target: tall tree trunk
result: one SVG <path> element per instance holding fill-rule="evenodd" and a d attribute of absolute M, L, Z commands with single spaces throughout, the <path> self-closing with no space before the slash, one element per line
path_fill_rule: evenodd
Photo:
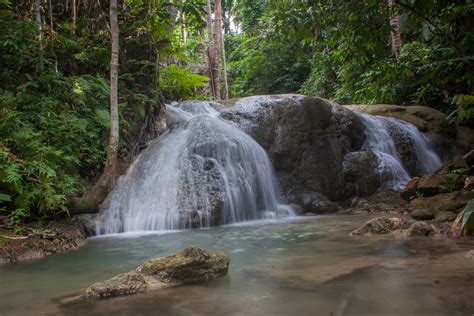
<path fill-rule="evenodd" d="M 72 0 L 72 33 L 75 34 L 76 25 L 77 13 L 77 9 L 76 0 Z"/>
<path fill-rule="evenodd" d="M 35 18 L 36 30 L 38 43 L 39 47 L 38 54 L 39 59 L 38 62 L 38 69 L 43 71 L 44 67 L 43 45 L 42 43 L 42 28 L 41 9 L 41 5 L 40 0 L 35 0 L 34 4 Z"/>
<path fill-rule="evenodd" d="M 100 204 L 104 201 L 108 194 L 112 189 L 115 183 L 117 171 L 118 159 L 119 125 L 118 102 L 118 82 L 119 60 L 119 33 L 117 11 L 117 0 L 110 0 L 110 21 L 111 43 L 110 81 L 110 110 L 111 126 L 110 130 L 106 161 L 104 170 L 100 178 L 89 191 L 85 193 L 82 197 L 71 199 L 71 203 L 70 207 L 71 213 L 75 214 L 95 212 L 99 211 Z"/>
<path fill-rule="evenodd" d="M 51 33 L 54 33 L 54 29 L 53 16 L 53 12 L 52 1 L 50 0 L 48 0 L 49 15 L 50 25 Z"/>
<path fill-rule="evenodd" d="M 118 102 L 118 83 L 119 61 L 119 32 L 117 12 L 117 0 L 110 0 L 110 19 L 111 41 L 111 51 L 110 74 L 110 108 L 111 126 L 107 154 L 107 158 L 104 173 L 105 177 L 110 178 L 110 185 L 114 184 L 115 180 L 117 164 L 118 147 L 119 137 L 119 125 Z"/>
<path fill-rule="evenodd" d="M 224 41 L 222 29 L 222 4 L 221 0 L 215 0 L 215 18 L 214 29 L 216 44 L 218 55 L 218 69 L 221 73 L 224 84 L 223 90 L 221 95 L 219 88 L 218 94 L 224 99 L 228 100 L 228 93 L 227 72 L 226 61 L 224 45 Z"/>
<path fill-rule="evenodd" d="M 396 0 L 388 0 L 389 7 L 391 11 L 390 25 L 391 27 L 391 41 L 392 51 L 394 55 L 398 58 L 399 57 L 402 45 L 401 35 L 400 30 L 400 26 L 398 14 L 394 13 L 394 9 L 396 2 Z"/>
<path fill-rule="evenodd" d="M 208 44 L 207 55 L 209 75 L 210 79 L 209 83 L 211 92 L 214 98 L 219 98 L 219 81 L 217 63 L 217 57 L 216 44 L 213 24 L 212 13 L 211 5 L 210 0 L 206 0 L 206 12 L 207 26 Z"/>

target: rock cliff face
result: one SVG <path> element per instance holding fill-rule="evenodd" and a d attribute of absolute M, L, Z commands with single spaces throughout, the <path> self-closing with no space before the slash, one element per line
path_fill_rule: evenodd
<path fill-rule="evenodd" d="M 233 122 L 240 128 L 253 137 L 267 152 L 278 175 L 283 191 L 287 193 L 290 202 L 299 203 L 303 196 L 314 195 L 313 191 L 319 193 L 333 201 L 341 201 L 354 196 L 366 196 L 375 192 L 386 181 L 391 180 L 393 167 L 381 162 L 385 153 L 377 153 L 367 138 L 367 133 L 375 132 L 368 129 L 361 115 L 337 104 L 320 98 L 295 95 L 283 95 L 281 96 L 265 96 L 244 98 L 239 100 L 231 107 L 221 112 L 222 117 Z M 393 142 L 395 158 L 406 180 L 411 176 L 424 172 L 417 142 L 422 140 L 413 138 L 413 132 L 419 133 L 414 126 L 392 119 L 377 118 L 387 137 Z"/>
<path fill-rule="evenodd" d="M 307 98 L 299 96 L 288 97 L 256 97 L 246 98 L 238 101 L 234 107 L 222 113 L 223 118 L 233 121 L 242 129 L 249 134 L 266 150 L 272 161 L 284 192 L 288 192 L 289 196 L 296 196 L 312 192 L 319 192 L 334 201 L 345 199 L 352 184 L 346 180 L 358 180 L 349 176 L 345 179 L 343 160 L 346 154 L 360 150 L 365 140 L 364 126 L 355 113 L 319 98 Z M 355 156 L 350 160 L 355 164 L 366 157 Z M 377 187 L 375 186 L 366 191 L 374 191 Z M 353 167 L 349 173 L 354 173 Z"/>

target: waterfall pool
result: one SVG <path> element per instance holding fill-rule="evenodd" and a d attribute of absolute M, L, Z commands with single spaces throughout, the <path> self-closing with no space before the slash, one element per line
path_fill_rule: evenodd
<path fill-rule="evenodd" d="M 235 224 L 215 228 L 170 232 L 163 234 L 130 234 L 94 238 L 82 249 L 65 254 L 48 257 L 40 261 L 0 266 L 0 315 L 246 315 L 472 315 L 474 311 L 474 258 L 469 257 L 474 247 L 474 240 L 452 240 L 441 238 L 348 237 L 348 233 L 370 218 L 366 216 L 322 216 Z M 207 283 L 185 286 L 146 294 L 63 307 L 59 307 L 56 298 L 134 268 L 150 258 L 167 255 L 190 245 L 195 245 L 210 251 L 222 251 L 230 256 L 231 262 L 228 276 Z"/>

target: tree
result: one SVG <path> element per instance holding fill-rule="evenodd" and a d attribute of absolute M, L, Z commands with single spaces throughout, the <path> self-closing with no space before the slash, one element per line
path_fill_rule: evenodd
<path fill-rule="evenodd" d="M 117 0 L 110 0 L 110 5 L 109 9 L 110 19 L 111 51 L 110 66 L 110 94 L 109 98 L 110 106 L 110 128 L 108 145 L 107 150 L 107 156 L 104 170 L 100 178 L 95 184 L 93 188 L 84 194 L 81 198 L 72 200 L 71 206 L 76 213 L 97 211 L 100 204 L 111 190 L 115 184 L 117 173 L 118 156 L 119 134 L 118 92 L 119 55 L 119 31 L 117 11 Z"/>
<path fill-rule="evenodd" d="M 221 74 L 223 80 L 224 86 L 221 95 L 220 90 L 222 89 L 218 89 L 219 91 L 218 96 L 224 99 L 228 99 L 228 91 L 227 70 L 226 59 L 223 35 L 222 28 L 222 4 L 221 0 L 215 0 L 215 18 L 216 20 L 214 24 L 214 28 L 215 40 L 217 48 L 218 54 L 218 69 Z"/>
<path fill-rule="evenodd" d="M 391 9 L 390 25 L 392 29 L 391 30 L 391 45 L 393 54 L 398 58 L 400 55 L 402 44 L 400 29 L 400 26 L 398 14 L 394 12 L 394 8 L 396 4 L 396 0 L 388 0 L 390 11 Z"/>
<path fill-rule="evenodd" d="M 210 0 L 206 0 L 206 9 L 207 31 L 207 58 L 209 78 L 210 78 L 209 84 L 212 96 L 215 98 L 219 98 L 219 89 L 220 81 L 219 83 L 218 60 L 218 50 L 216 41 L 215 30 L 213 26 L 212 9 Z"/>

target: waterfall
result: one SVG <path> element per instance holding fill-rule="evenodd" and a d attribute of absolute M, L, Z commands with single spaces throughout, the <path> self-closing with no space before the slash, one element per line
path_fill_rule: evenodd
<path fill-rule="evenodd" d="M 377 171 L 380 175 L 385 185 L 397 190 L 401 190 L 411 178 L 399 157 L 393 137 L 388 129 L 396 130 L 396 132 L 409 140 L 411 149 L 414 153 L 416 162 L 420 173 L 425 174 L 431 174 L 442 164 L 440 159 L 430 146 L 428 138 L 420 132 L 414 125 L 397 119 L 358 113 L 359 118 L 363 121 L 365 128 L 366 142 L 365 140 L 364 149 L 372 152 L 377 156 L 379 165 Z"/>
<path fill-rule="evenodd" d="M 281 217 L 293 215 L 292 209 L 281 202 L 278 185 L 272 165 L 265 151 L 249 136 L 230 123 L 218 117 L 220 105 L 209 102 L 188 101 L 168 108 L 171 118 L 170 128 L 166 135 L 154 142 L 142 153 L 126 175 L 121 178 L 111 195 L 107 207 L 96 223 L 97 234 L 105 234 L 127 232 L 169 230 L 225 224 L 250 220 Z"/>

